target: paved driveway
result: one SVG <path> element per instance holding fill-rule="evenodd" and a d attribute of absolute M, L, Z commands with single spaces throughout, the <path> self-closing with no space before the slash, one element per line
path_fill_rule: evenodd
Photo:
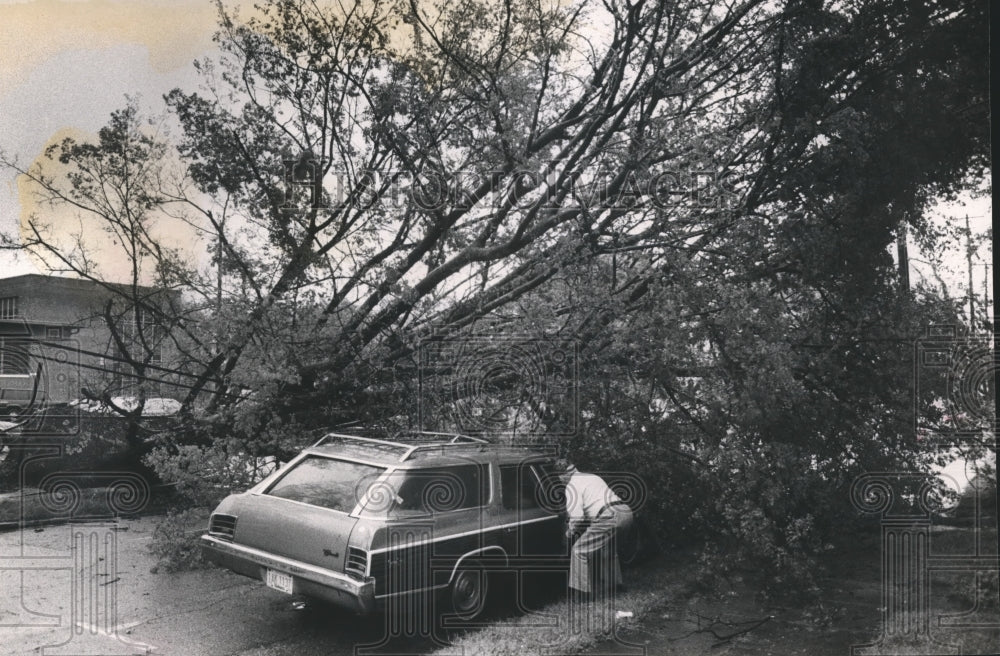
<path fill-rule="evenodd" d="M 148 517 L 111 524 L 85 523 L 0 533 L 0 655 L 65 654 L 100 656 L 123 654 L 176 654 L 182 656 L 222 655 L 233 656 L 301 656 L 355 653 L 355 647 L 378 642 L 386 634 L 381 617 L 362 619 L 326 606 L 301 606 L 299 599 L 268 589 L 259 583 L 215 568 L 178 574 L 150 573 L 156 562 L 147 549 L 156 519 Z M 409 641 L 392 645 L 397 653 L 420 653 L 435 647 L 430 641 Z"/>

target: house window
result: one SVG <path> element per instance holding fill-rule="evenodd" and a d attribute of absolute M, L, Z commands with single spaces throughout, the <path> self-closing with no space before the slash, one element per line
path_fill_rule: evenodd
<path fill-rule="evenodd" d="M 149 349 L 149 362 L 153 364 L 161 364 L 163 360 L 162 358 L 164 334 L 163 326 L 155 325 L 151 329 L 147 329 L 147 345 Z"/>
<path fill-rule="evenodd" d="M 148 351 L 149 363 L 158 364 L 162 363 L 162 347 L 165 336 L 165 331 L 162 324 L 159 321 L 152 313 L 144 309 L 140 314 L 140 319 L 143 329 L 143 334 Z"/>
<path fill-rule="evenodd" d="M 0 319 L 10 319 L 18 317 L 18 296 L 0 297 Z"/>
<path fill-rule="evenodd" d="M 138 324 L 133 313 L 132 320 L 123 322 L 121 332 L 124 341 L 129 345 L 128 356 L 123 353 L 122 358 L 130 357 L 139 362 L 154 364 L 162 363 L 163 342 L 165 337 L 165 331 L 162 325 L 151 312 L 142 308 L 138 313 Z"/>
<path fill-rule="evenodd" d="M 27 375 L 30 373 L 29 368 L 29 356 L 27 346 L 24 340 L 5 338 L 0 338 L 0 375 Z"/>

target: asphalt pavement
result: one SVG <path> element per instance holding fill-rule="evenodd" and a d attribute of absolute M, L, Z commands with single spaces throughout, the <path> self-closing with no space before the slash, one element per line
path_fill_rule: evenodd
<path fill-rule="evenodd" d="M 303 603 L 302 599 L 271 590 L 260 583 L 216 568 L 177 573 L 152 573 L 157 561 L 147 550 L 157 518 L 147 517 L 113 523 L 85 523 L 0 532 L 0 655 L 52 654 L 102 656 L 142 654 L 168 654 L 182 656 L 322 656 L 356 653 L 356 648 L 380 644 L 388 632 L 381 616 L 361 618 L 328 606 Z M 399 653 L 423 653 L 437 646 L 430 640 L 411 639 L 374 649 Z"/>

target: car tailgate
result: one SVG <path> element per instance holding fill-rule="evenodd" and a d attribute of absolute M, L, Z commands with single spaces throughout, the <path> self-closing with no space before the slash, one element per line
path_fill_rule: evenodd
<path fill-rule="evenodd" d="M 236 543 L 339 572 L 344 571 L 348 541 L 357 519 L 345 513 L 267 495 L 254 495 L 241 504 L 235 536 Z"/>

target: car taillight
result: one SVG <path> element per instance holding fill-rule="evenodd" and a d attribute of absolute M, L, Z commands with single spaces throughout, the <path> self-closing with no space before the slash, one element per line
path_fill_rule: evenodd
<path fill-rule="evenodd" d="M 213 514 L 210 519 L 209 534 L 223 539 L 229 541 L 234 539 L 237 517 L 232 515 L 222 514 Z"/>
<path fill-rule="evenodd" d="M 345 567 L 345 572 L 350 575 L 360 578 L 364 578 L 367 568 L 367 563 L 368 555 L 366 551 L 362 549 L 354 547 L 349 547 Z"/>

